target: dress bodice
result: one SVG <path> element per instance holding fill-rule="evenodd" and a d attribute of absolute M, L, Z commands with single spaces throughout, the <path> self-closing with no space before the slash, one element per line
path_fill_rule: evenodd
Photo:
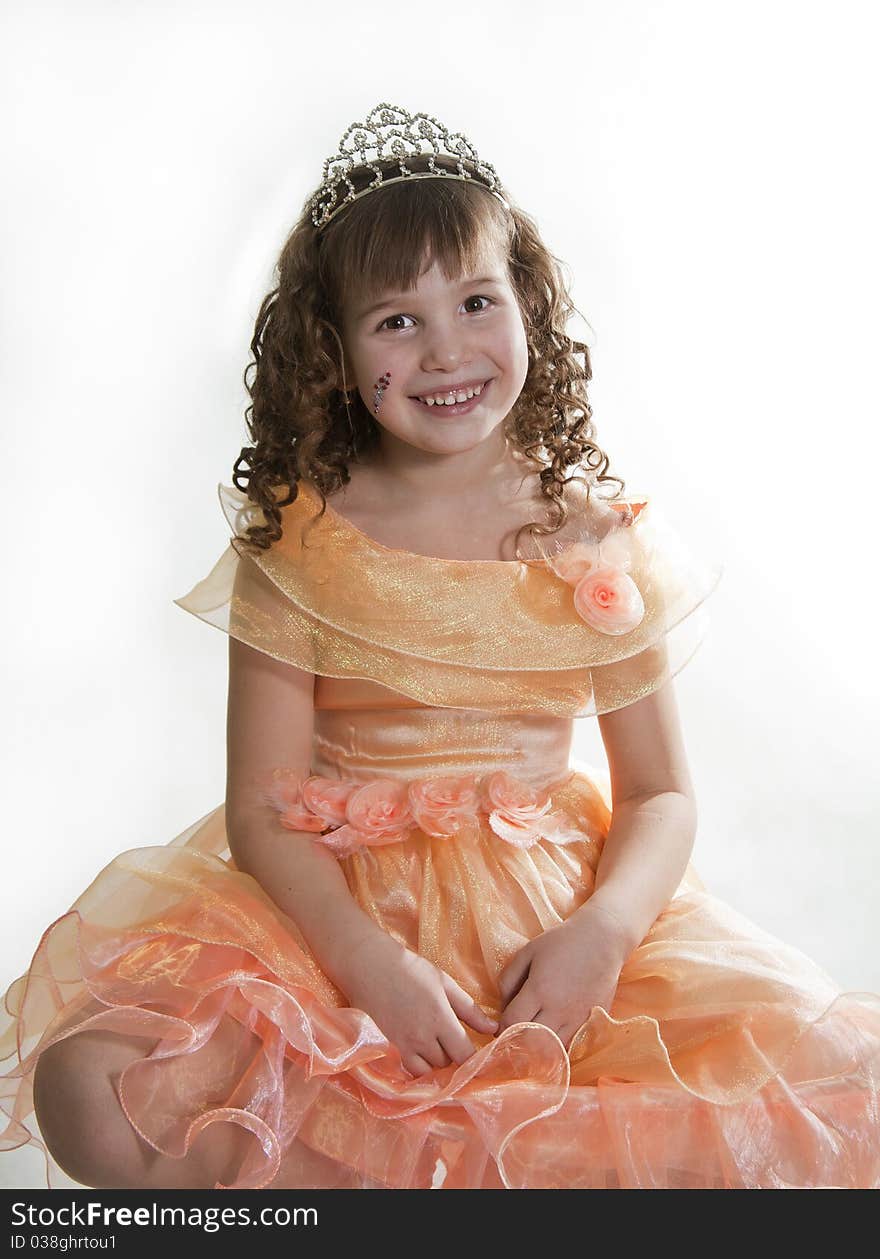
<path fill-rule="evenodd" d="M 486 774 L 502 769 L 534 787 L 563 778 L 567 773 L 573 733 L 573 719 L 544 714 L 501 713 L 462 708 L 426 706 L 370 680 L 316 677 L 312 769 L 317 775 L 354 779 L 376 776 L 410 778 L 419 774 Z"/>

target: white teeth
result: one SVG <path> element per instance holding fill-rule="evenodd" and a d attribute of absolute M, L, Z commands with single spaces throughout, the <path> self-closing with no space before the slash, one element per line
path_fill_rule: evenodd
<path fill-rule="evenodd" d="M 429 406 L 455 405 L 466 401 L 475 396 L 479 396 L 484 385 L 481 385 L 475 388 L 448 394 L 428 397 L 423 397 L 418 399 Z"/>

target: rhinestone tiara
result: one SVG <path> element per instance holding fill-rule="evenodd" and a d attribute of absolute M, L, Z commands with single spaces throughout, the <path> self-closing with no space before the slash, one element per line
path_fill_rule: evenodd
<path fill-rule="evenodd" d="M 435 118 L 423 113 L 411 114 L 402 107 L 383 102 L 373 108 L 364 122 L 353 122 L 343 134 L 337 151 L 324 161 L 321 186 L 308 203 L 315 226 L 320 230 L 349 203 L 391 183 L 424 178 L 448 178 L 477 182 L 498 198 L 507 210 L 511 209 L 493 166 L 481 160 L 471 142 L 461 133 L 452 134 Z M 356 192 L 350 173 L 357 167 L 374 170 L 375 177 L 367 186 Z M 428 160 L 428 170 L 411 171 L 406 162 L 425 156 Z M 448 170 L 434 165 L 437 156 L 452 159 L 456 164 L 456 170 Z M 348 194 L 339 199 L 339 183 L 347 184 Z M 400 171 L 399 175 L 388 175 L 395 161 Z"/>

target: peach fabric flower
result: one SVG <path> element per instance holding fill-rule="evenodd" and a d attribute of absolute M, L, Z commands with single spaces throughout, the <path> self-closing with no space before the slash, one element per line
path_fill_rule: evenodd
<path fill-rule="evenodd" d="M 280 815 L 280 823 L 284 828 L 295 831 L 303 831 L 319 833 L 325 829 L 325 822 L 301 805 L 292 805 Z"/>
<path fill-rule="evenodd" d="M 591 836 L 560 811 L 551 812 L 550 789 L 536 790 L 504 770 L 482 777 L 477 774 L 428 776 L 406 782 L 385 778 L 363 782 L 312 775 L 292 770 L 277 770 L 264 778 L 266 799 L 279 811 L 281 824 L 288 829 L 314 833 L 316 839 L 342 858 L 360 849 L 404 841 L 415 826 L 431 837 L 447 839 L 480 826 L 480 816 L 486 814 L 493 833 L 515 846 L 527 848 L 544 838 L 560 844 L 589 840 Z"/>
<path fill-rule="evenodd" d="M 590 571 L 579 581 L 574 590 L 574 606 L 579 616 L 593 628 L 605 634 L 616 635 L 627 633 L 641 623 L 645 613 L 644 603 L 640 591 L 631 577 L 620 569 L 605 565 Z"/>
<path fill-rule="evenodd" d="M 497 771 L 488 777 L 485 783 L 485 794 L 489 809 L 489 825 L 495 833 L 508 842 L 520 847 L 530 847 L 542 837 L 542 822 L 551 807 L 549 791 L 535 789 L 517 779 L 505 771 Z"/>
<path fill-rule="evenodd" d="M 435 837 L 447 837 L 457 834 L 466 826 L 477 822 L 480 803 L 479 781 L 475 775 L 443 776 L 422 779 L 409 784 L 409 802 L 414 821 L 425 833 Z"/>
<path fill-rule="evenodd" d="M 627 538 L 619 528 L 609 532 L 600 542 L 575 542 L 553 558 L 551 565 L 554 572 L 574 588 L 574 604 L 577 614 L 594 629 L 605 634 L 616 635 L 628 632 L 641 623 L 645 613 L 644 603 L 639 589 L 627 571 L 632 565 L 632 552 Z"/>
<path fill-rule="evenodd" d="M 324 825 L 341 826 L 346 820 L 346 813 L 348 801 L 358 785 L 354 780 L 341 780 L 318 775 L 310 775 L 303 785 L 302 798 L 307 808 L 324 820 Z"/>
<path fill-rule="evenodd" d="M 303 786 L 309 771 L 286 767 L 276 767 L 257 776 L 256 780 L 262 800 L 280 813 L 280 824 L 287 829 L 318 832 L 324 829 L 326 823 L 312 812 L 303 800 Z"/>
<path fill-rule="evenodd" d="M 346 809 L 347 824 L 340 828 L 341 832 L 355 831 L 360 842 L 368 846 L 376 846 L 396 842 L 404 838 L 413 825 L 413 818 L 408 799 L 408 784 L 397 780 L 379 778 L 357 786 L 348 799 Z"/>
<path fill-rule="evenodd" d="M 549 812 L 551 805 L 549 789 L 536 790 L 504 771 L 498 771 L 487 779 L 485 785 L 486 798 L 490 807 L 489 824 L 498 836 L 520 847 L 529 848 L 543 838 L 559 845 L 582 841 L 591 837 L 562 811 Z"/>

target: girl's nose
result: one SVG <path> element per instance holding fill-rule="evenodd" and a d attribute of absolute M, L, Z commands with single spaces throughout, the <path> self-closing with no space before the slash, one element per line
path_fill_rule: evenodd
<path fill-rule="evenodd" d="M 425 347 L 421 362 L 422 369 L 426 372 L 441 371 L 453 373 L 459 369 L 468 365 L 472 358 L 472 353 L 465 337 L 459 332 L 437 330 L 430 337 Z"/>

